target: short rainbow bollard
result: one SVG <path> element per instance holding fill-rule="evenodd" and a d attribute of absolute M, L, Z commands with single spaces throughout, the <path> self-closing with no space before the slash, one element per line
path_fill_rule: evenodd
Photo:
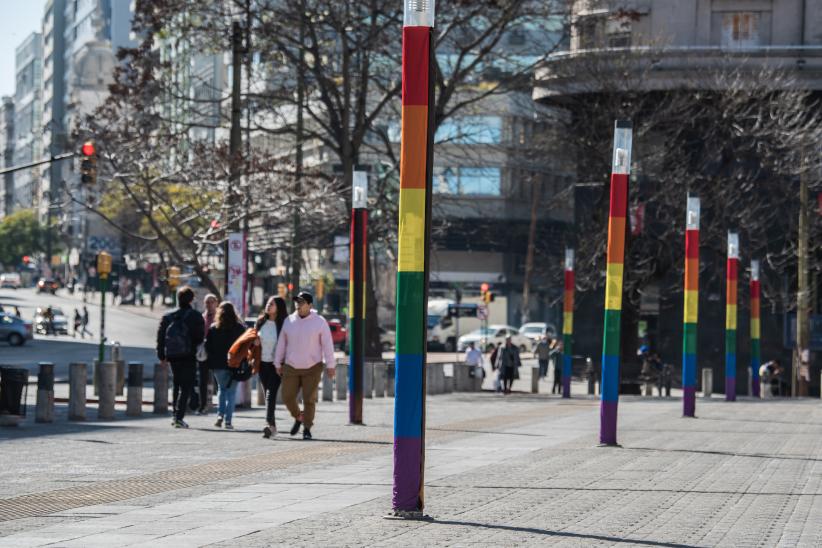
<path fill-rule="evenodd" d="M 751 347 L 750 351 L 751 387 L 751 397 L 760 398 L 759 368 L 761 364 L 760 329 L 760 302 L 761 297 L 760 276 L 760 262 L 752 259 L 751 264 L 750 297 L 750 331 Z"/>
<path fill-rule="evenodd" d="M 563 359 L 562 368 L 562 398 L 571 398 L 572 357 L 573 349 L 573 328 L 575 285 L 574 260 L 574 249 L 566 249 L 565 256 L 564 289 L 563 312 L 563 351 L 562 355 Z"/>
<path fill-rule="evenodd" d="M 699 282 L 699 240 L 700 200 L 696 197 L 687 197 L 685 245 L 684 303 L 682 382 L 683 388 L 683 415 L 687 417 L 695 417 L 695 400 L 697 369 L 697 342 L 698 320 Z"/>
<path fill-rule="evenodd" d="M 725 379 L 725 387 L 726 401 L 736 401 L 736 374 L 737 358 L 736 354 L 737 342 L 737 315 L 739 244 L 738 233 L 728 232 L 728 252 L 726 274 L 726 326 L 725 349 L 726 358 Z"/>

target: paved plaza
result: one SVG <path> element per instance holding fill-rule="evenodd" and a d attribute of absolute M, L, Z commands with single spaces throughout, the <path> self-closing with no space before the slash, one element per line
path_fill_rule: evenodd
<path fill-rule="evenodd" d="M 597 448 L 599 401 L 582 397 L 564 401 L 547 395 L 515 394 L 504 398 L 489 392 L 428 397 L 425 509 L 431 521 L 400 521 L 385 519 L 391 508 L 392 398 L 366 400 L 366 427 L 347 426 L 347 402 L 320 402 L 314 442 L 292 439 L 282 431 L 274 441 L 261 439 L 262 409 L 240 410 L 233 433 L 212 428 L 214 416 L 190 417 L 191 430 L 173 430 L 167 416 L 69 424 L 59 413 L 55 424 L 26 424 L 0 430 L 0 546 L 269 546 L 273 545 L 356 546 L 488 545 L 553 544 L 560 546 L 821 546 L 822 540 L 822 409 L 818 401 L 698 401 L 697 419 L 682 419 L 680 400 L 625 398 L 620 403 L 619 432 L 622 448 Z M 291 425 L 283 409 L 277 410 L 281 430 Z"/>

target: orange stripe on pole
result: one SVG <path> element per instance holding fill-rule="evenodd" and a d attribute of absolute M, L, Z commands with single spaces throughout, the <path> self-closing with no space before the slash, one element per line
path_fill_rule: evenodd
<path fill-rule="evenodd" d="M 611 217 L 609 220 L 607 264 L 617 263 L 622 264 L 624 261 L 624 250 L 626 223 L 625 217 Z"/>
<path fill-rule="evenodd" d="M 402 106 L 402 125 L 400 187 L 404 189 L 424 189 L 426 185 L 426 170 L 427 138 L 428 106 Z"/>

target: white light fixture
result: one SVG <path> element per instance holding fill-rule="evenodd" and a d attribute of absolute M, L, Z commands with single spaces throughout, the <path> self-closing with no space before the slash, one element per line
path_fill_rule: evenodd
<path fill-rule="evenodd" d="M 565 254 L 565 271 L 572 271 L 574 268 L 574 249 L 566 249 Z"/>
<path fill-rule="evenodd" d="M 353 173 L 352 196 L 352 208 L 357 209 L 363 209 L 367 207 L 368 183 L 367 173 L 364 171 L 356 171 Z"/>
<path fill-rule="evenodd" d="M 739 238 L 738 234 L 733 232 L 728 232 L 728 259 L 739 259 Z"/>
<path fill-rule="evenodd" d="M 614 150 L 612 168 L 612 173 L 617 174 L 630 174 L 632 150 L 632 121 L 619 120 L 615 122 L 614 145 Z"/>
<path fill-rule="evenodd" d="M 404 26 L 414 26 L 433 27 L 435 16 L 435 0 L 404 0 Z"/>
<path fill-rule="evenodd" d="M 687 207 L 686 230 L 698 230 L 700 222 L 700 199 L 697 197 L 689 197 L 687 199 Z"/>
<path fill-rule="evenodd" d="M 760 275 L 760 260 L 751 260 L 751 277 L 752 281 L 759 281 Z"/>

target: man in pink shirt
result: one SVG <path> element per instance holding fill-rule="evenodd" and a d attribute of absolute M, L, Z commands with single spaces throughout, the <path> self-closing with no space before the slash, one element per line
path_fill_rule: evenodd
<path fill-rule="evenodd" d="M 277 343 L 274 362 L 277 372 L 282 378 L 282 399 L 295 421 L 290 433 L 295 436 L 303 425 L 303 439 L 308 440 L 313 439 L 310 430 L 313 425 L 316 407 L 318 387 L 321 380 L 324 360 L 330 378 L 334 379 L 335 369 L 334 346 L 329 326 L 326 320 L 311 308 L 313 297 L 310 293 L 300 292 L 294 299 L 297 310 L 285 320 Z M 301 387 L 305 410 L 301 413 L 297 400 L 297 394 Z"/>

